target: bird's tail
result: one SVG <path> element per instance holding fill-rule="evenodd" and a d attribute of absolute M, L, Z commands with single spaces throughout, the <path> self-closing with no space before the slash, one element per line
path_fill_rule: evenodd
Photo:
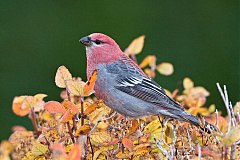
<path fill-rule="evenodd" d="M 183 121 L 189 122 L 190 123 L 198 127 L 203 131 L 208 133 L 209 134 L 213 133 L 214 132 L 219 132 L 219 129 L 215 126 L 205 121 L 204 119 L 202 120 L 199 118 L 195 116 L 191 115 L 191 114 L 184 111 L 183 110 L 182 114 L 180 114 Z"/>

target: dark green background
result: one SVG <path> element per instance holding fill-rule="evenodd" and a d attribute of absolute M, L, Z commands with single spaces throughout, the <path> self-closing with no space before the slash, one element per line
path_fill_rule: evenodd
<path fill-rule="evenodd" d="M 122 49 L 125 49 L 134 38 L 142 34 L 146 35 L 145 47 L 142 54 L 138 56 L 139 62 L 146 54 L 155 54 L 158 58 L 158 62 L 167 61 L 173 63 L 175 68 L 175 72 L 173 76 L 166 77 L 158 75 L 156 79 L 163 87 L 173 90 L 182 79 L 186 76 L 192 77 L 196 85 L 204 86 L 212 93 L 208 99 L 208 104 L 216 103 L 217 107 L 225 112 L 222 101 L 216 87 L 215 83 L 227 84 L 230 98 L 234 104 L 239 98 L 239 91 L 240 87 L 239 80 L 239 33 L 238 0 L 229 0 L 181 1 L 177 0 L 135 1 L 112 0 L 107 1 L 53 0 L 0 0 L 0 7 L 0 86 L 0 139 L 7 139 L 11 132 L 10 128 L 14 125 L 23 125 L 31 130 L 31 122 L 26 118 L 21 118 L 14 115 L 11 110 L 11 104 L 14 96 L 23 95 L 32 95 L 38 93 L 45 93 L 49 95 L 47 100 L 59 100 L 60 89 L 55 86 L 54 80 L 55 72 L 60 65 L 66 65 L 74 76 L 81 76 L 85 79 L 86 60 L 84 47 L 79 44 L 78 40 L 82 37 L 94 32 L 101 32 L 109 35 L 117 41 Z"/>

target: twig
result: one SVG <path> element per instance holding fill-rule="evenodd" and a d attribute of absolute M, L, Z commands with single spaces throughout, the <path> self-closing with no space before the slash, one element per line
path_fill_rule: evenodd
<path fill-rule="evenodd" d="M 91 150 L 92 158 L 93 160 L 94 155 L 94 151 L 91 143 L 90 136 L 89 134 L 87 137 L 87 142 L 88 140 Z"/>
<path fill-rule="evenodd" d="M 198 160 L 201 160 L 201 147 L 198 143 L 197 148 L 198 146 Z"/>
<path fill-rule="evenodd" d="M 30 115 L 33 125 L 34 129 L 36 133 L 37 137 L 39 137 L 40 133 L 38 129 L 38 124 L 37 126 L 36 118 L 34 110 L 34 107 L 32 107 L 31 110 L 30 114 L 32 115 Z"/>
<path fill-rule="evenodd" d="M 71 138 L 73 143 L 75 143 L 75 138 L 72 132 L 72 130 L 69 122 L 67 122 L 67 125 L 69 132 Z"/>
<path fill-rule="evenodd" d="M 218 111 L 217 108 L 215 112 L 216 114 L 216 120 L 215 125 L 218 129 L 219 128 L 218 125 Z"/>
<path fill-rule="evenodd" d="M 217 84 L 216 84 L 219 91 L 221 95 L 227 110 L 229 120 L 228 121 L 228 130 L 226 134 L 228 134 L 229 133 L 231 129 L 231 124 L 232 126 L 231 121 L 232 121 L 231 118 L 231 113 L 229 107 L 228 97 L 225 96 L 228 96 L 225 84 L 224 87 L 224 93 L 223 91 L 218 82 Z"/>
<path fill-rule="evenodd" d="M 82 96 L 80 97 L 81 109 L 81 126 L 84 125 L 84 100 Z"/>

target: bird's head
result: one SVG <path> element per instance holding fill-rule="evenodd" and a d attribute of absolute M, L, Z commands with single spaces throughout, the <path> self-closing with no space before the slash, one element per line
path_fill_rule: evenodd
<path fill-rule="evenodd" d="M 79 41 L 85 46 L 86 46 L 86 52 L 88 61 L 90 60 L 94 60 L 98 63 L 108 63 L 118 58 L 123 54 L 123 53 L 116 42 L 111 38 L 108 36 L 101 33 L 94 33 L 80 39 Z"/>

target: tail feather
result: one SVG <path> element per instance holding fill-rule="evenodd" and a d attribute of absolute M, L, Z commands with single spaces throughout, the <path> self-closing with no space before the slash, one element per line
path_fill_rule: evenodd
<path fill-rule="evenodd" d="M 185 110 L 176 110 L 171 112 L 173 113 L 171 114 L 178 115 L 180 121 L 190 122 L 189 123 L 194 125 L 195 125 L 195 126 L 200 128 L 201 130 L 210 134 L 214 132 L 219 132 L 219 129 L 213 125 L 203 120 L 203 121 L 198 118 L 199 117 L 194 116 L 189 113 L 184 111 Z"/>

